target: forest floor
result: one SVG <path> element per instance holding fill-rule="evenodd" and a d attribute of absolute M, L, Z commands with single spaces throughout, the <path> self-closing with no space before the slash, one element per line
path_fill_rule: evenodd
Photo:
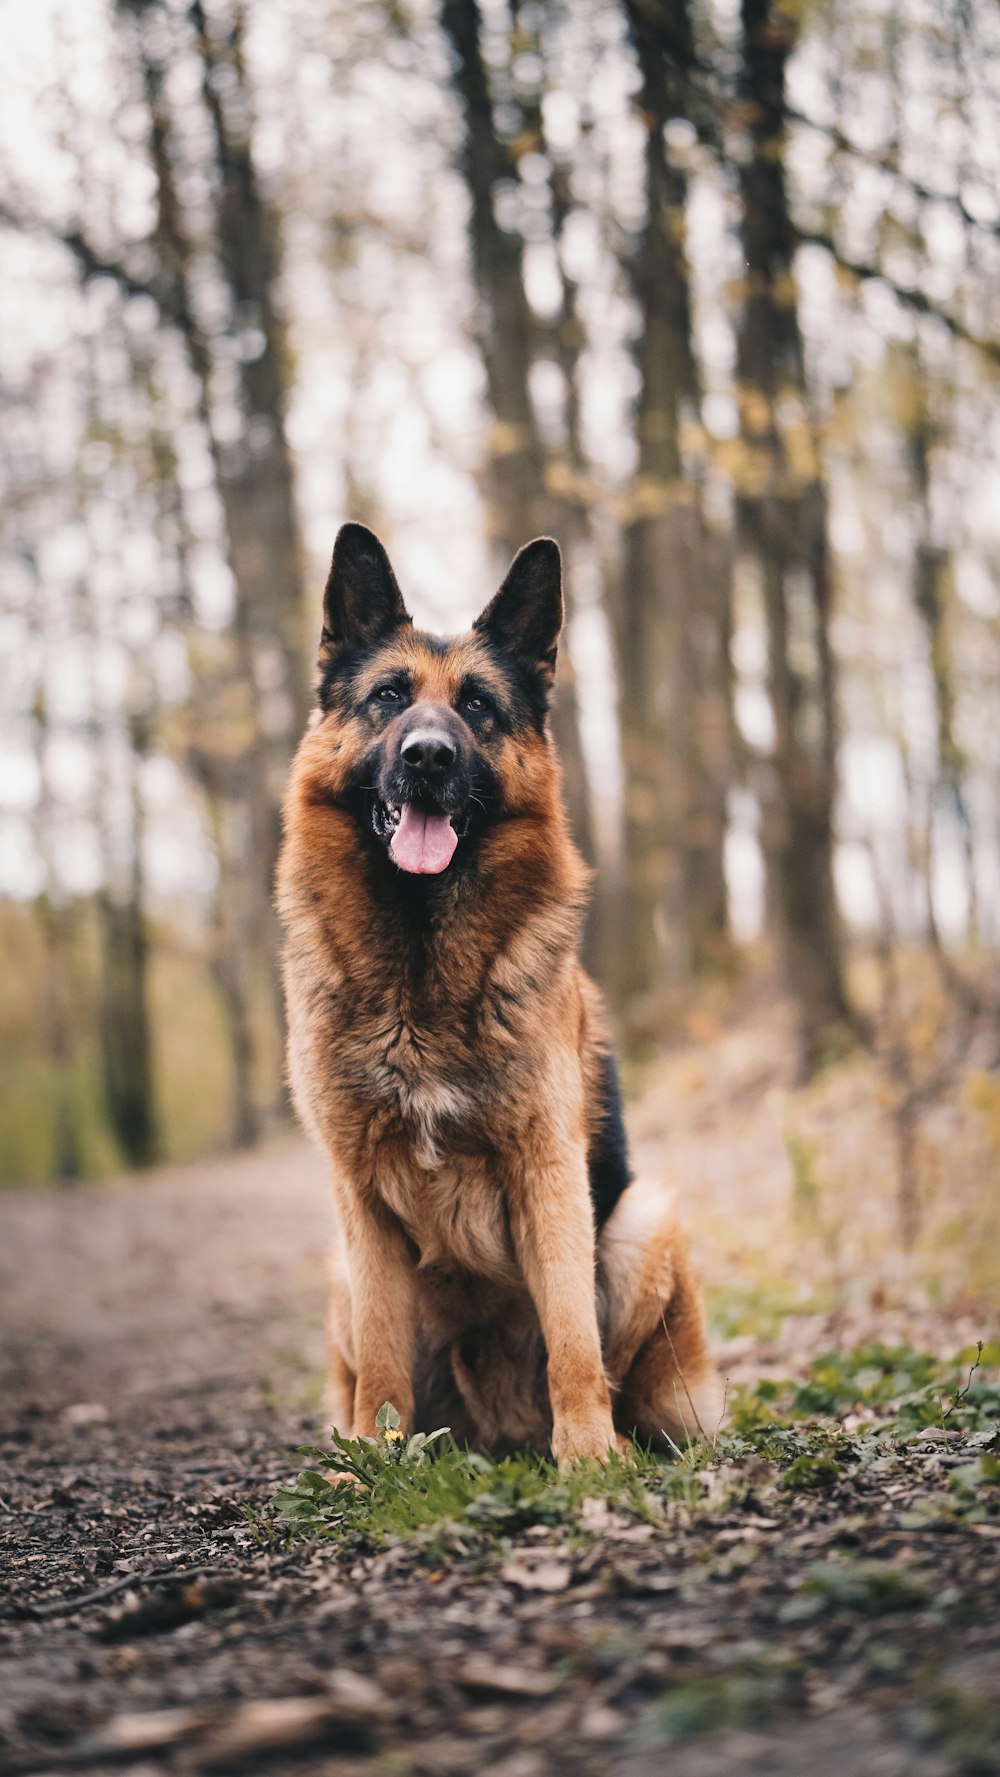
<path fill-rule="evenodd" d="M 297 1447 L 316 1438 L 327 1201 L 322 1160 L 292 1139 L 249 1156 L 78 1190 L 0 1196 L 0 1771 L 289 1771 L 306 1774 L 489 1772 L 495 1777 L 748 1773 L 930 1777 L 1000 1772 L 1000 1454 L 997 1346 L 989 1345 L 966 1393 L 977 1341 L 996 1337 L 986 1315 L 996 1254 L 996 1056 L 970 1051 L 948 1090 L 927 1098 L 918 1131 L 925 1229 L 905 1265 L 894 1241 L 894 1126 L 872 1063 L 856 1058 L 804 1094 L 791 1089 L 786 1044 L 771 1015 L 750 1013 L 725 1030 L 705 1015 L 639 1094 L 631 1118 L 637 1169 L 671 1178 L 693 1233 L 731 1408 L 726 1426 L 662 1471 L 567 1490 L 498 1476 L 467 1517 L 382 1543 L 346 1515 L 295 1530 L 276 1519 L 271 1496 L 302 1467 Z"/>

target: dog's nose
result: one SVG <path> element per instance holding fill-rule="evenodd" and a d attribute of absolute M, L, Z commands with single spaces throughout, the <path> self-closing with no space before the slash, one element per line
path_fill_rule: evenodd
<path fill-rule="evenodd" d="M 424 772 L 443 771 L 453 764 L 457 753 L 457 747 L 443 731 L 430 729 L 414 729 L 405 738 L 401 747 L 401 756 L 407 765 Z"/>

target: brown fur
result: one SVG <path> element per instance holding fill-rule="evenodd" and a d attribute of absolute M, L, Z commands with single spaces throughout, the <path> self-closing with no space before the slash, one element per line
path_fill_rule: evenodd
<path fill-rule="evenodd" d="M 528 722 L 482 737 L 500 793 L 501 813 L 477 839 L 473 864 L 434 879 L 432 939 L 415 949 L 404 915 L 386 897 L 347 792 L 371 738 L 359 709 L 366 691 L 394 669 L 409 673 L 414 701 L 453 710 L 470 673 L 488 686 L 500 671 L 495 654 L 474 630 L 441 650 L 399 618 L 355 671 L 353 701 L 319 713 L 297 752 L 286 800 L 278 901 L 284 926 L 290 1081 L 299 1114 L 331 1156 L 337 1228 L 330 1283 L 328 1408 L 339 1430 L 372 1434 L 377 1408 L 390 1399 L 408 1429 L 449 1423 L 457 1436 L 491 1449 L 549 1442 L 559 1460 L 603 1456 L 625 1430 L 652 1437 L 715 1430 L 718 1386 L 707 1352 L 697 1286 L 667 1197 L 635 1183 L 626 1190 L 596 1241 L 587 1170 L 588 1141 L 598 1112 L 596 1083 L 607 1042 L 599 994 L 576 956 L 588 875 L 570 837 L 549 730 Z"/>

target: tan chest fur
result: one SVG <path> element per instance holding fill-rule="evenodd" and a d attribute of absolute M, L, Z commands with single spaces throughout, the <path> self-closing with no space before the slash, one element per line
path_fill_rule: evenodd
<path fill-rule="evenodd" d="M 426 1168 L 414 1163 L 412 1154 L 388 1155 L 388 1162 L 380 1170 L 378 1190 L 383 1201 L 398 1218 L 419 1252 L 419 1270 L 432 1272 L 441 1284 L 462 1272 L 498 1283 L 514 1280 L 515 1272 L 502 1185 L 487 1159 L 471 1155 Z"/>
<path fill-rule="evenodd" d="M 487 1066 L 463 1030 L 463 1020 L 438 1011 L 431 1025 L 411 1022 L 391 995 L 365 1016 L 358 1011 L 358 995 L 341 979 L 337 989 L 289 993 L 290 1059 L 297 1106 L 306 1124 L 323 1138 L 352 1181 L 366 1180 L 370 1191 L 398 1219 L 417 1250 L 420 1270 L 463 1271 L 501 1283 L 515 1276 L 503 1186 L 491 1125 L 499 1102 L 508 1114 L 522 1087 L 517 1066 L 504 1067 L 502 1058 Z M 289 984 L 311 972 L 290 964 Z"/>

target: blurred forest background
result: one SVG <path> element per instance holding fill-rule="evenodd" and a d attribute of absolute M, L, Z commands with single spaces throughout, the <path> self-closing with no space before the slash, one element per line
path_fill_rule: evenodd
<path fill-rule="evenodd" d="M 67 1180 L 254 1143 L 284 1112 L 272 883 L 284 774 L 307 714 L 324 576 L 337 523 L 360 517 L 383 536 L 419 623 L 460 629 L 486 601 L 514 548 L 541 531 L 563 544 L 570 606 L 556 720 L 577 839 L 598 873 L 588 947 L 636 1078 L 666 1039 L 721 1030 L 730 1003 L 780 979 L 798 1080 L 851 1053 L 886 1117 L 900 1234 L 914 1239 L 921 1193 L 968 1161 L 989 1199 L 1000 1147 L 1000 404 L 1000 10 L 985 0 L 327 0 L 5 0 L 0 106 L 0 446 L 3 675 L 0 759 L 0 1182 Z M 785 1139 L 800 1206 L 816 1199 L 815 1145 L 798 1126 Z"/>

